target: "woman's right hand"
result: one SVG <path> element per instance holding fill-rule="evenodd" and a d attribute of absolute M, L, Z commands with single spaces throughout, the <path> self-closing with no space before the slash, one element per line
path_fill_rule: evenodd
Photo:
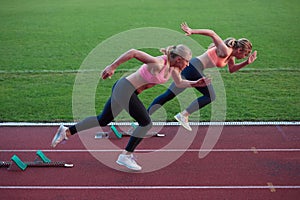
<path fill-rule="evenodd" d="M 205 77 L 202 78 L 197 81 L 197 83 L 193 84 L 193 87 L 205 87 L 211 84 L 211 78 Z"/>

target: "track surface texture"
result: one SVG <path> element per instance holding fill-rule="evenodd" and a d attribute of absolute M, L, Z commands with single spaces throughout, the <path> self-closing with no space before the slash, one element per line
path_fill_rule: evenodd
<path fill-rule="evenodd" d="M 133 172 L 115 163 L 117 157 L 126 145 L 129 137 L 117 138 L 110 133 L 110 139 L 94 139 L 97 130 L 91 129 L 73 136 L 67 141 L 52 149 L 50 144 L 57 127 L 0 127 L 0 161 L 10 161 L 12 156 L 16 155 L 24 161 L 32 161 L 36 158 L 35 151 L 40 150 L 53 161 L 66 161 L 74 164 L 74 168 L 65 168 L 57 167 L 41 168 L 29 167 L 24 171 L 16 169 L 8 170 L 4 167 L 0 168 L 0 199 L 41 199 L 45 200 L 52 199 L 82 199 L 107 199 L 111 200 L 138 199 L 148 200 L 157 199 L 184 200 L 203 199 L 216 200 L 220 199 L 237 200 L 245 199 L 250 200 L 262 199 L 267 200 L 295 200 L 300 198 L 300 126 L 291 126 L 273 125 L 271 126 L 224 126 L 221 133 L 212 149 L 205 149 L 201 148 L 208 130 L 212 126 L 192 126 L 194 132 L 188 132 L 178 126 L 153 127 L 154 131 L 164 133 L 166 137 L 155 137 L 145 138 L 135 151 L 138 156 L 137 161 L 144 169 L 140 172 Z M 150 171 L 165 162 L 166 158 L 176 158 L 163 167 Z M 155 157 L 149 160 L 147 156 L 155 151 Z M 182 144 L 191 139 L 191 144 L 186 147 Z M 174 139 L 177 145 L 169 147 Z M 113 144 L 114 148 L 108 148 L 107 143 Z M 199 156 L 199 152 L 206 153 L 204 157 Z M 125 130 L 130 127 L 117 127 Z"/>

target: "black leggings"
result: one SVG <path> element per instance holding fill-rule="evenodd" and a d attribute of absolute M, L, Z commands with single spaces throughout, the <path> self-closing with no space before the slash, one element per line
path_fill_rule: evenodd
<path fill-rule="evenodd" d="M 203 94 L 204 95 L 194 100 L 186 109 L 187 112 L 191 114 L 205 106 L 215 100 L 216 96 L 212 85 L 211 84 L 205 87 L 195 87 L 199 92 Z M 166 91 L 166 92 L 155 98 L 154 100 L 151 104 L 148 109 L 149 114 L 151 115 L 163 105 L 167 102 L 171 100 L 176 96 L 185 90 L 185 88 L 180 88 L 176 87 L 175 83 L 173 82 L 170 86 Z M 193 81 L 197 80 L 203 77 L 204 77 L 203 69 L 203 65 L 199 59 L 195 58 L 192 58 L 189 65 L 181 72 L 182 78 Z"/>
<path fill-rule="evenodd" d="M 113 85 L 112 94 L 108 101 L 107 101 L 101 114 L 95 116 L 89 117 L 78 123 L 74 125 L 69 127 L 69 129 L 72 135 L 78 132 L 91 128 L 98 126 L 107 126 L 123 109 L 127 111 L 130 115 L 133 118 L 137 121 L 139 125 L 134 131 L 128 142 L 127 147 L 124 149 L 129 152 L 133 152 L 134 150 L 141 141 L 146 134 L 148 130 L 150 130 L 152 126 L 152 122 L 150 117 L 145 107 L 138 97 L 136 89 L 126 78 L 122 78 Z"/>

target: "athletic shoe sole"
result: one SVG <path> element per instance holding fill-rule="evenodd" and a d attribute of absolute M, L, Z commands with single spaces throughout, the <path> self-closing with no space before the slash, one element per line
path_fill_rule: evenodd
<path fill-rule="evenodd" d="M 183 123 L 182 122 L 182 121 L 178 119 L 176 115 L 174 117 L 180 124 L 181 125 L 186 129 L 189 131 L 192 131 L 191 127 L 187 126 Z"/>
<path fill-rule="evenodd" d="M 135 168 L 125 164 L 126 163 L 123 163 L 117 160 L 116 163 L 122 166 L 128 167 L 127 168 L 132 170 L 139 171 L 141 170 L 141 168 L 139 169 Z"/>

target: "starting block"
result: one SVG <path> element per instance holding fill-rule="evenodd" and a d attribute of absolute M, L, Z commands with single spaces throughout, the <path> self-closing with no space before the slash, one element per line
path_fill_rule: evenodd
<path fill-rule="evenodd" d="M 38 150 L 36 153 L 37 157 L 34 162 L 23 162 L 17 155 L 13 155 L 11 158 L 11 161 L 0 161 L 0 167 L 5 167 L 9 169 L 7 170 L 13 170 L 15 169 L 25 171 L 27 167 L 61 167 L 70 168 L 74 166 L 72 163 L 67 163 L 63 161 L 54 162 L 49 159 L 42 151 Z"/>
<path fill-rule="evenodd" d="M 24 171 L 27 167 L 27 164 L 22 161 L 17 155 L 13 155 L 11 159 L 13 162 L 12 164 L 15 163 L 20 169 Z M 11 170 L 13 166 L 11 165 L 10 168 Z"/>
<path fill-rule="evenodd" d="M 117 137 L 117 138 L 121 139 L 122 137 L 122 133 L 118 132 L 118 131 L 114 125 L 113 126 L 112 124 L 111 129 L 113 132 Z"/>
<path fill-rule="evenodd" d="M 112 126 L 110 127 L 112 131 L 116 136 L 116 137 L 120 139 L 124 136 L 131 136 L 131 133 L 132 135 L 134 129 L 138 127 L 133 123 L 131 123 L 132 128 L 130 129 L 126 132 L 119 132 L 115 126 L 114 125 L 110 125 Z M 149 132 L 151 133 L 147 133 L 146 137 L 154 137 L 152 136 L 160 137 L 164 137 L 165 135 L 166 134 L 162 134 L 157 132 Z M 108 132 L 98 132 L 100 133 L 96 133 L 95 138 L 95 139 L 104 138 L 103 135 L 107 135 L 110 133 Z"/>
<path fill-rule="evenodd" d="M 49 163 L 52 161 L 48 158 L 47 158 L 41 150 L 38 150 L 36 153 L 39 158 L 44 162 L 42 163 Z"/>

